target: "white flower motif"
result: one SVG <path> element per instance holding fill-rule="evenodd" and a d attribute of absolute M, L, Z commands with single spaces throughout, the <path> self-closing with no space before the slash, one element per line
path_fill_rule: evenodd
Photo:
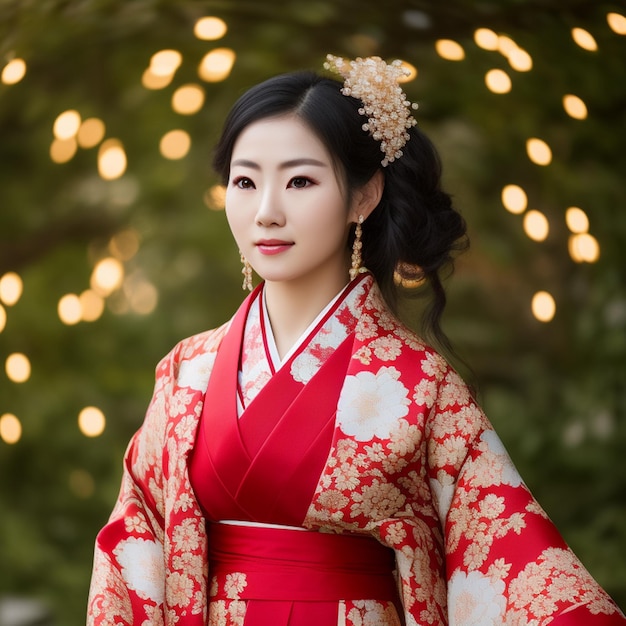
<path fill-rule="evenodd" d="M 513 464 L 502 442 L 495 431 L 491 430 L 486 430 L 481 435 L 481 440 L 486 443 L 488 449 L 496 458 L 501 471 L 501 484 L 507 484 L 516 487 L 520 486 L 523 482 L 522 478 Z"/>
<path fill-rule="evenodd" d="M 365 371 L 351 376 L 347 376 L 339 400 L 337 414 L 337 423 L 345 434 L 352 436 L 358 441 L 369 441 L 375 437 L 388 440 L 391 432 L 398 427 L 398 420 L 407 415 L 409 402 L 408 391 L 399 380 L 399 371 L 392 367 L 381 367 L 377 373 Z"/>
<path fill-rule="evenodd" d="M 208 383 L 209 378 L 216 356 L 217 352 L 207 352 L 188 360 L 184 360 L 180 365 L 178 376 L 178 386 L 185 387 L 200 391 L 205 391 Z"/>
<path fill-rule="evenodd" d="M 122 569 L 122 574 L 130 589 L 134 590 L 140 598 L 153 601 L 158 604 L 163 603 L 164 591 L 164 567 L 163 562 L 164 558 L 161 545 L 153 541 L 139 538 L 131 537 L 120 542 L 113 551 Z"/>
<path fill-rule="evenodd" d="M 455 488 L 455 484 L 453 478 L 445 472 L 439 472 L 438 479 L 430 479 L 430 484 L 437 507 L 440 520 L 443 524 L 445 521 L 449 512 L 454 494 Z"/>
<path fill-rule="evenodd" d="M 313 355 L 305 351 L 293 360 L 291 368 L 291 374 L 295 381 L 305 384 L 309 382 L 319 369 L 320 365 L 319 359 Z"/>
<path fill-rule="evenodd" d="M 504 623 L 504 615 L 506 607 L 506 600 L 504 596 L 505 584 L 502 580 L 494 581 L 477 570 L 467 573 L 457 570 L 452 576 L 448 588 L 449 626 L 499 626 Z"/>

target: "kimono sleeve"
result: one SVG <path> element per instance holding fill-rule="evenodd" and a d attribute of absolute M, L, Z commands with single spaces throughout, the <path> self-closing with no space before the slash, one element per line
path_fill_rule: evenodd
<path fill-rule="evenodd" d="M 526 487 L 493 428 L 473 399 L 467 387 L 455 372 L 449 369 L 442 377 L 437 397 L 427 426 L 429 478 L 444 534 L 449 623 L 457 626 L 506 624 L 512 626 L 550 624 L 554 626 L 626 624 L 626 620 L 614 603 L 595 581 L 568 547 L 555 527 Z"/>
<path fill-rule="evenodd" d="M 131 441 L 125 454 L 122 484 L 118 499 L 108 522 L 99 533 L 96 540 L 93 569 L 88 605 L 87 626 L 110 624 L 122 625 L 163 624 L 164 578 L 164 547 L 163 459 L 166 423 L 165 397 L 172 382 L 173 356 L 169 354 L 157 367 L 155 390 L 143 424 Z"/>

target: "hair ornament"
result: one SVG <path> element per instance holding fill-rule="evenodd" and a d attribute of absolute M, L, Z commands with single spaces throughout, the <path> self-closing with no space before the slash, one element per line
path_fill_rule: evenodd
<path fill-rule="evenodd" d="M 358 112 L 367 118 L 367 122 L 361 127 L 380 143 L 380 149 L 385 155 L 381 163 L 383 168 L 403 155 L 402 149 L 410 137 L 408 130 L 417 123 L 410 110 L 416 109 L 418 105 L 409 101 L 399 84 L 400 80 L 410 74 L 409 70 L 403 67 L 401 60 L 396 60 L 389 64 L 379 57 L 357 58 L 351 61 L 329 54 L 323 67 L 344 77 L 344 85 L 341 91 L 343 95 L 352 96 L 362 101 L 363 105 Z"/>

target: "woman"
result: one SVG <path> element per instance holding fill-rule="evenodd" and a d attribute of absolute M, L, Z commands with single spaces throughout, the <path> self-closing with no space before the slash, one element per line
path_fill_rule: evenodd
<path fill-rule="evenodd" d="M 452 252 L 465 246 L 465 224 L 440 187 L 440 168 L 435 149 L 418 129 L 398 82 L 402 67 L 374 58 L 349 62 L 329 56 L 328 67 L 343 75 L 344 84 L 310 73 L 285 74 L 258 85 L 242 96 L 227 118 L 214 163 L 227 186 L 226 214 L 244 263 L 244 286 L 251 287 L 251 267 L 264 279 L 225 326 L 182 341 L 158 366 L 155 392 L 144 423 L 129 445 L 120 497 L 108 523 L 98 535 L 89 607 L 89 624 L 383 625 L 625 624 L 624 616 L 580 564 L 524 485 L 493 430 L 464 383 L 444 359 L 394 317 L 395 281 L 407 272 L 431 285 L 433 297 L 424 328 L 445 343 L 438 322 L 446 300 L 439 276 L 450 265 Z"/>

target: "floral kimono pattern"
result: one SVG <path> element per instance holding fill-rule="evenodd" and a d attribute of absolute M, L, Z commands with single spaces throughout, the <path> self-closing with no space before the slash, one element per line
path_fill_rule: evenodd
<path fill-rule="evenodd" d="M 434 626 L 611 625 L 626 624 L 624 616 L 576 558 L 523 483 L 491 425 L 473 399 L 465 384 L 443 359 L 389 313 L 371 276 L 356 278 L 362 296 L 354 298 L 352 337 L 329 440 L 330 447 L 300 526 L 311 531 L 372 537 L 393 550 L 402 616 L 391 603 L 365 599 L 340 602 L 336 624 L 350 626 L 381 625 Z M 154 394 L 143 425 L 131 441 L 125 457 L 121 492 L 110 519 L 97 537 L 88 611 L 88 625 L 244 625 L 246 577 L 234 575 L 222 581 L 212 580 L 204 512 L 190 483 L 189 468 L 204 408 L 212 399 L 204 396 L 220 346 L 227 343 L 232 323 L 182 341 L 158 364 Z M 318 352 L 320 363 L 329 356 Z"/>

